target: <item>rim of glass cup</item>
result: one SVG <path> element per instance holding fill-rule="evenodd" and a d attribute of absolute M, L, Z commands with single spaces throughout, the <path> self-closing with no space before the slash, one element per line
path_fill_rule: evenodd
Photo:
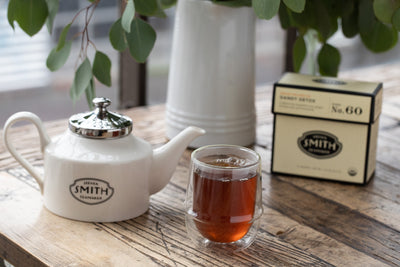
<path fill-rule="evenodd" d="M 208 145 L 198 148 L 192 152 L 191 157 L 191 161 L 197 165 L 215 169 L 227 169 L 231 170 L 236 169 L 241 169 L 250 168 L 259 164 L 261 165 L 261 156 L 255 151 L 249 148 L 237 145 L 221 144 L 218 144 L 214 145 Z M 244 151 L 253 155 L 256 159 L 255 161 L 241 166 L 219 166 L 206 163 L 201 161 L 194 157 L 200 152 L 211 148 L 219 148 L 227 148 L 238 149 Z"/>

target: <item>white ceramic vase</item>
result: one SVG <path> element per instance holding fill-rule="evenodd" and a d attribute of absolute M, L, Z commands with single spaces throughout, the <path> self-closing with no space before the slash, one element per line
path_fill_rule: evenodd
<path fill-rule="evenodd" d="M 255 87 L 255 17 L 252 8 L 246 7 L 235 8 L 218 5 L 206 0 L 178 0 L 174 30 L 168 88 L 166 111 L 167 134 L 170 139 L 187 126 L 192 125 L 205 129 L 207 133 L 193 142 L 190 146 L 197 147 L 212 144 L 232 144 L 246 146 L 255 142 L 255 123 L 256 119 L 254 99 Z"/>

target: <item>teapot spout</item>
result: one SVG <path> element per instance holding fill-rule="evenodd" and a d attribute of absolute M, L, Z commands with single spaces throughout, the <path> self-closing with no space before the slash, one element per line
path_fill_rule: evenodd
<path fill-rule="evenodd" d="M 149 193 L 152 194 L 156 193 L 165 187 L 171 178 L 173 173 L 175 170 L 181 156 L 184 151 L 189 144 L 196 138 L 200 136 L 205 134 L 205 130 L 197 127 L 190 126 L 185 129 L 176 136 L 166 144 L 158 148 L 153 151 L 153 156 L 152 165 L 149 183 Z"/>

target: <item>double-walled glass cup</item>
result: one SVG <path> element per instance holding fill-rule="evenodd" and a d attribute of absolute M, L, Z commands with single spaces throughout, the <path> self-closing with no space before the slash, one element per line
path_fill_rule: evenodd
<path fill-rule="evenodd" d="M 187 190 L 185 203 L 186 219 L 186 226 L 189 237 L 200 246 L 209 247 L 221 247 L 233 251 L 239 251 L 249 246 L 255 239 L 259 226 L 259 220 L 263 212 L 262 203 L 261 164 L 259 155 L 252 150 L 244 147 L 228 145 L 213 145 L 199 148 L 191 154 L 190 178 Z"/>

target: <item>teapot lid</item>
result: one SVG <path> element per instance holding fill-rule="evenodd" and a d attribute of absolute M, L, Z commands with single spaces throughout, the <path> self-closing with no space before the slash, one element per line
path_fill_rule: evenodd
<path fill-rule="evenodd" d="M 85 113 L 81 113 L 71 116 L 69 120 L 69 129 L 74 133 L 87 138 L 100 139 L 113 139 L 122 137 L 130 134 L 132 130 L 132 120 L 128 117 L 123 115 L 108 111 L 107 108 L 112 102 L 107 98 L 101 97 L 99 98 L 94 98 L 93 103 L 95 106 L 95 110 Z"/>

